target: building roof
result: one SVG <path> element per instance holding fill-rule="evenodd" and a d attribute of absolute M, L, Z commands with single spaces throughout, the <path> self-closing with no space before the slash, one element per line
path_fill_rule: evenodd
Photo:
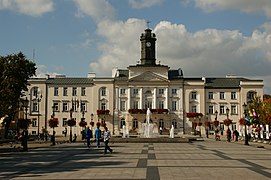
<path fill-rule="evenodd" d="M 244 78 L 206 78 L 205 87 L 208 88 L 240 88 L 240 81 L 244 80 L 248 80 Z"/>
<path fill-rule="evenodd" d="M 46 83 L 49 84 L 93 84 L 93 79 L 91 78 L 70 78 L 64 77 L 66 78 L 51 78 L 47 79 Z"/>

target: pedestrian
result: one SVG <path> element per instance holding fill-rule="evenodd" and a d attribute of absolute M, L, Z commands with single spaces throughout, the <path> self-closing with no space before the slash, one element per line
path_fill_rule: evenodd
<path fill-rule="evenodd" d="M 22 133 L 22 141 L 21 145 L 23 146 L 23 151 L 28 151 L 28 142 L 27 144 L 28 136 L 28 130 L 26 129 L 24 129 Z"/>
<path fill-rule="evenodd" d="M 104 143 L 105 145 L 104 154 L 107 154 L 107 150 L 109 150 L 112 155 L 113 150 L 109 147 L 109 141 L 111 137 L 111 134 L 107 127 L 103 128 L 105 129 L 104 134 Z"/>
<path fill-rule="evenodd" d="M 238 142 L 239 132 L 235 129 L 233 133 L 235 137 L 235 141 Z"/>
<path fill-rule="evenodd" d="M 52 142 L 51 146 L 54 146 L 56 144 L 55 141 L 55 135 L 56 133 L 53 129 L 53 135 L 51 137 L 51 144 Z"/>
<path fill-rule="evenodd" d="M 90 140 L 92 137 L 92 132 L 88 126 L 86 132 L 86 133 L 87 147 L 90 148 Z"/>
<path fill-rule="evenodd" d="M 97 126 L 97 128 L 95 130 L 95 138 L 97 146 L 98 149 L 100 146 L 101 133 L 101 129 L 100 131 L 99 126 Z"/>
<path fill-rule="evenodd" d="M 66 126 L 63 132 L 65 137 L 66 139 L 67 133 L 67 128 Z"/>
<path fill-rule="evenodd" d="M 230 142 L 231 140 L 231 130 L 228 128 L 226 132 L 227 137 L 227 141 Z"/>
<path fill-rule="evenodd" d="M 74 134 L 74 140 L 73 138 L 72 142 L 76 142 L 77 138 L 77 136 L 78 135 Z"/>

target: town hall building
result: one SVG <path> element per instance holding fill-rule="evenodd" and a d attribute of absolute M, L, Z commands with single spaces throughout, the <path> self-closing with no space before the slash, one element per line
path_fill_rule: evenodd
<path fill-rule="evenodd" d="M 144 33 L 140 36 L 141 46 L 141 57 L 139 62 L 124 69 L 113 68 L 111 77 L 104 78 L 96 77 L 95 73 L 89 73 L 87 77 L 67 77 L 64 75 L 58 75 L 54 77 L 49 76 L 45 78 L 31 78 L 29 81 L 29 89 L 26 95 L 30 101 L 28 118 L 33 121 L 28 131 L 32 134 L 40 134 L 44 129 L 52 133 L 52 129 L 48 125 L 48 120 L 53 116 L 59 120 L 59 126 L 55 128 L 57 135 L 60 135 L 65 128 L 69 128 L 66 122 L 73 117 L 76 121 L 76 125 L 73 129 L 73 133 L 79 135 L 82 129 L 79 125 L 80 120 L 86 121 L 88 125 L 99 122 L 109 128 L 114 135 L 121 135 L 123 130 L 123 124 L 127 128 L 130 133 L 137 134 L 142 133 L 142 124 L 146 122 L 146 111 L 148 108 L 152 111 L 151 117 L 151 121 L 157 128 L 162 127 L 164 131 L 168 131 L 173 125 L 176 134 L 190 134 L 192 130 L 192 122 L 196 121 L 203 123 L 207 121 L 211 122 L 216 119 L 220 122 L 220 129 L 224 130 L 223 120 L 227 118 L 233 120 L 232 129 L 239 129 L 239 119 L 244 116 L 242 104 L 251 102 L 253 97 L 258 96 L 262 99 L 263 95 L 263 80 L 254 80 L 236 76 L 216 77 L 203 77 L 193 78 L 185 77 L 181 68 L 176 69 L 172 69 L 156 60 L 156 36 L 151 29 L 146 29 Z M 196 113 L 201 115 L 193 117 L 186 115 L 189 113 Z M 204 126 L 200 127 L 204 132 Z"/>

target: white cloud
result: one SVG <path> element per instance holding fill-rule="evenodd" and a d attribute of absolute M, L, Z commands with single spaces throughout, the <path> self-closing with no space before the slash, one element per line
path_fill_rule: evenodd
<path fill-rule="evenodd" d="M 74 1 L 77 6 L 79 11 L 76 15 L 77 17 L 81 17 L 84 13 L 85 14 L 92 17 L 94 20 L 98 21 L 110 19 L 114 19 L 116 15 L 116 11 L 115 10 L 110 3 L 109 4 L 107 0 L 74 0 Z"/>
<path fill-rule="evenodd" d="M 269 0 L 194 0 L 196 4 L 196 6 L 204 10 L 204 11 L 211 12 L 219 10 L 235 9 L 239 10 L 243 12 L 250 13 L 264 13 L 267 17 L 271 17 L 271 1 Z"/>
<path fill-rule="evenodd" d="M 211 76 L 220 77 L 229 74 L 235 74 L 246 77 L 254 76 L 261 77 L 269 83 L 266 83 L 267 89 L 271 89 L 270 84 L 270 78 L 271 60 L 271 33 L 255 30 L 251 36 L 245 36 L 238 31 L 210 29 L 206 29 L 195 32 L 189 32 L 183 24 L 173 24 L 166 21 L 162 21 L 154 28 L 157 38 L 157 53 L 156 60 L 174 69 L 182 68 L 186 77 L 190 76 Z M 112 67 L 126 68 L 130 65 L 135 65 L 140 59 L 140 42 L 139 38 L 146 28 L 146 22 L 138 19 L 129 19 L 125 22 L 119 21 L 115 22 L 111 21 L 104 21 L 99 23 L 97 31 L 99 35 L 103 37 L 105 41 L 99 45 L 99 49 L 101 52 L 101 56 L 96 63 L 91 63 L 90 67 L 92 71 L 103 74 L 111 72 Z"/>
<path fill-rule="evenodd" d="M 132 8 L 140 9 L 143 8 L 148 8 L 162 3 L 162 0 L 129 0 L 129 3 Z"/>
<path fill-rule="evenodd" d="M 43 15 L 42 14 L 50 12 L 54 10 L 54 5 L 52 1 L 53 0 L 0 0 L 0 10 L 10 10 L 19 13 L 36 17 L 39 16 Z"/>

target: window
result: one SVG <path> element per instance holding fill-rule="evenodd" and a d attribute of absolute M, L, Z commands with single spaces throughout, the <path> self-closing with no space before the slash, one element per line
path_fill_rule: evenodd
<path fill-rule="evenodd" d="M 63 96 L 68 96 L 68 88 L 67 87 L 63 87 Z"/>
<path fill-rule="evenodd" d="M 192 92 L 191 94 L 191 98 L 192 100 L 196 100 L 197 98 L 197 92 Z"/>
<path fill-rule="evenodd" d="M 32 96 L 37 97 L 38 97 L 38 87 L 34 87 L 32 92 Z"/>
<path fill-rule="evenodd" d="M 197 107 L 195 106 L 191 106 L 191 112 L 197 112 Z"/>
<path fill-rule="evenodd" d="M 158 93 L 159 95 L 163 95 L 164 93 L 164 89 L 158 89 Z"/>
<path fill-rule="evenodd" d="M 237 112 L 237 106 L 235 105 L 231 105 L 231 114 L 235 114 L 236 116 Z"/>
<path fill-rule="evenodd" d="M 225 106 L 224 105 L 220 105 L 220 114 L 225 114 Z"/>
<path fill-rule="evenodd" d="M 172 111 L 176 111 L 177 109 L 177 101 L 172 101 L 172 105 L 171 109 Z"/>
<path fill-rule="evenodd" d="M 159 101 L 158 104 L 158 108 L 160 109 L 164 109 L 164 101 Z"/>
<path fill-rule="evenodd" d="M 106 88 L 104 87 L 102 88 L 101 89 L 101 96 L 106 96 Z"/>
<path fill-rule="evenodd" d="M 32 120 L 32 127 L 37 127 L 37 120 L 38 119 L 34 118 Z"/>
<path fill-rule="evenodd" d="M 172 124 L 175 129 L 177 129 L 177 123 L 176 119 L 173 119 L 171 124 Z"/>
<path fill-rule="evenodd" d="M 55 102 L 53 103 L 54 111 L 59 111 L 59 103 Z"/>
<path fill-rule="evenodd" d="M 85 87 L 81 87 L 81 96 L 86 96 L 86 88 Z"/>
<path fill-rule="evenodd" d="M 126 125 L 125 120 L 123 117 L 120 122 L 120 128 L 123 128 L 124 125 Z"/>
<path fill-rule="evenodd" d="M 133 94 L 136 95 L 137 95 L 139 91 L 137 90 L 139 89 L 133 89 Z"/>
<path fill-rule="evenodd" d="M 133 119 L 133 129 L 137 129 L 138 127 L 138 120 L 137 119 Z"/>
<path fill-rule="evenodd" d="M 74 87 L 72 89 L 72 96 L 77 96 L 77 89 L 78 88 Z"/>
<path fill-rule="evenodd" d="M 126 105 L 126 102 L 124 101 L 120 101 L 120 111 L 125 111 L 126 110 L 126 106 L 125 108 Z"/>
<path fill-rule="evenodd" d="M 67 118 L 63 118 L 62 121 L 62 126 L 64 127 L 68 126 L 68 122 Z"/>
<path fill-rule="evenodd" d="M 231 98 L 232 100 L 236 100 L 237 99 L 236 94 L 236 92 L 231 92 Z"/>
<path fill-rule="evenodd" d="M 137 101 L 133 101 L 132 106 L 133 109 L 138 109 L 138 106 L 139 102 Z"/>
<path fill-rule="evenodd" d="M 214 99 L 213 94 L 213 92 L 209 92 L 208 95 L 208 99 Z"/>
<path fill-rule="evenodd" d="M 82 101 L 80 103 L 80 109 L 81 113 L 82 111 L 86 112 L 87 111 L 86 106 L 86 102 Z"/>
<path fill-rule="evenodd" d="M 106 104 L 107 103 L 103 102 L 101 104 L 101 110 L 106 110 Z"/>
<path fill-rule="evenodd" d="M 214 114 L 214 108 L 211 104 L 208 109 L 208 114 Z"/>
<path fill-rule="evenodd" d="M 161 119 L 159 121 L 159 127 L 165 128 L 164 127 L 164 121 L 165 120 Z"/>
<path fill-rule="evenodd" d="M 77 105 L 76 101 L 72 101 L 72 107 L 73 111 L 77 111 L 77 106 L 76 103 Z"/>
<path fill-rule="evenodd" d="M 255 96 L 256 96 L 256 92 L 251 91 L 247 93 L 247 103 L 251 103 Z"/>
<path fill-rule="evenodd" d="M 152 101 L 151 100 L 147 100 L 146 102 L 145 100 L 145 109 L 149 109 L 148 108 L 152 109 Z"/>
<path fill-rule="evenodd" d="M 38 102 L 34 101 L 33 100 L 32 107 L 32 111 L 34 112 L 38 112 Z"/>
<path fill-rule="evenodd" d="M 58 89 L 59 91 L 58 87 L 54 87 L 54 96 L 58 96 L 59 94 L 58 93 Z"/>
<path fill-rule="evenodd" d="M 177 89 L 172 89 L 172 95 L 176 95 L 177 93 Z"/>
<path fill-rule="evenodd" d="M 68 110 L 68 103 L 67 102 L 63 102 L 63 112 L 67 112 Z"/>
<path fill-rule="evenodd" d="M 223 100 L 225 99 L 225 93 L 224 92 L 220 92 L 220 99 Z"/>
<path fill-rule="evenodd" d="M 120 94 L 125 94 L 125 90 L 127 89 L 120 89 Z"/>

